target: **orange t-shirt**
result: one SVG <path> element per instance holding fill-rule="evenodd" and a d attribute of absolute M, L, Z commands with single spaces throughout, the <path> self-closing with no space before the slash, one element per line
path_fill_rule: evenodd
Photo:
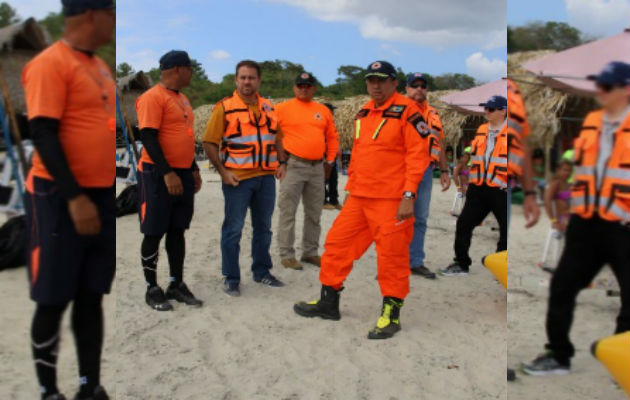
<path fill-rule="evenodd" d="M 339 145 L 338 134 L 332 114 L 326 105 L 313 101 L 303 102 L 295 98 L 276 105 L 276 112 L 284 135 L 283 140 L 283 147 L 290 153 L 298 157 L 311 160 L 319 160 L 325 157 L 329 161 L 334 162 Z"/>
<path fill-rule="evenodd" d="M 194 116 L 191 104 L 184 94 L 175 92 L 157 84 L 139 97 L 136 102 L 136 108 L 139 129 L 150 128 L 158 130 L 158 140 L 165 158 L 171 168 L 190 168 L 194 159 L 195 143 L 193 131 L 194 123 Z M 143 162 L 154 163 L 144 148 L 138 165 L 141 170 Z"/>
<path fill-rule="evenodd" d="M 59 139 L 69 167 L 79 186 L 84 187 L 109 187 L 114 184 L 116 167 L 115 154 L 116 150 L 115 83 L 107 65 L 98 56 L 91 56 L 73 49 L 59 40 L 39 54 L 25 66 L 22 72 L 22 83 L 24 87 L 28 118 L 44 117 L 60 120 Z M 38 154 L 34 153 L 28 181 L 34 176 L 49 180 L 53 180 Z"/>

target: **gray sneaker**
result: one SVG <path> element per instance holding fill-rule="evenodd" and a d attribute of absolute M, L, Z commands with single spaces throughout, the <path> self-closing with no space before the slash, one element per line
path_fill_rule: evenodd
<path fill-rule="evenodd" d="M 442 276 L 467 276 L 469 273 L 468 268 L 461 267 L 457 262 L 450 264 L 447 268 L 438 270 L 438 273 Z"/>
<path fill-rule="evenodd" d="M 418 275 L 423 277 L 427 279 L 432 279 L 430 280 L 436 279 L 436 274 L 423 265 L 421 266 L 415 267 L 411 266 L 411 273 L 414 275 Z"/>
<path fill-rule="evenodd" d="M 558 375 L 566 375 L 570 373 L 570 365 L 562 364 L 555 359 L 550 352 L 540 355 L 529 364 L 523 363 L 521 365 L 521 370 L 524 374 L 535 376 Z"/>
<path fill-rule="evenodd" d="M 239 282 L 230 282 L 226 280 L 224 280 L 222 288 L 223 292 L 232 297 L 236 297 L 240 296 L 240 293 Z"/>

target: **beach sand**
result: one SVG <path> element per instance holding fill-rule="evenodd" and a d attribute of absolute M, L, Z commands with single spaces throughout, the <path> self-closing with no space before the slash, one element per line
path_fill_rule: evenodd
<path fill-rule="evenodd" d="M 140 235 L 136 215 L 117 219 L 117 277 L 114 294 L 108 297 L 106 304 L 107 325 L 105 355 L 103 365 L 103 382 L 116 399 L 194 400 L 316 399 L 461 400 L 506 398 L 506 293 L 479 261 L 483 255 L 494 252 L 499 234 L 482 225 L 475 232 L 471 253 L 474 263 L 468 278 L 439 278 L 435 282 L 411 276 L 411 290 L 401 314 L 402 330 L 392 340 L 370 341 L 365 337 L 380 315 L 381 297 L 376 280 L 376 255 L 373 247 L 357 262 L 345 285 L 341 298 L 342 319 L 337 322 L 303 318 L 293 314 L 293 302 L 319 298 L 318 268 L 308 265 L 301 271 L 286 270 L 280 264 L 275 239 L 271 250 L 275 267 L 272 272 L 288 285 L 283 288 L 270 288 L 253 283 L 250 270 L 251 228 L 248 216 L 241 243 L 242 293 L 241 298 L 229 298 L 220 289 L 220 228 L 223 217 L 223 199 L 218 175 L 205 170 L 203 174 L 204 186 L 196 198 L 195 215 L 187 240 L 185 279 L 193 292 L 206 303 L 201 309 L 191 309 L 176 303 L 174 312 L 160 313 L 150 310 L 144 302 L 145 285 L 139 260 Z M 31 361 L 28 334 L 32 305 L 28 299 L 25 272 L 20 270 L 0 273 L 0 291 L 5 309 L 0 318 L 0 326 L 11 326 L 0 343 L 0 399 L 35 399 L 37 387 Z M 426 246 L 428 267 L 434 270 L 445 266 L 452 260 L 455 219 L 448 214 L 455 188 L 441 194 L 435 180 Z M 60 387 L 72 395 L 75 386 L 74 351 L 66 324 L 59 369 Z M 169 273 L 162 244 L 158 269 L 159 284 L 166 286 Z M 322 216 L 322 242 L 338 211 L 325 211 Z M 297 223 L 297 253 L 299 258 L 303 209 L 299 207 Z M 346 178 L 341 177 L 340 189 Z M 273 227 L 277 226 L 277 211 Z"/>
<path fill-rule="evenodd" d="M 572 361 L 572 373 L 566 376 L 542 377 L 530 377 L 519 373 L 517 381 L 508 385 L 508 399 L 513 400 L 575 400 L 580 399 L 599 400 L 620 400 L 628 398 L 612 382 L 612 378 L 603 365 L 590 354 L 590 346 L 594 341 L 614 334 L 615 322 L 620 305 L 620 297 L 607 297 L 604 289 L 583 290 L 579 296 L 571 335 L 571 339 L 576 349 L 576 355 Z M 550 224 L 547 216 L 541 216 L 540 222 L 530 230 L 526 230 L 521 206 L 513 206 L 510 230 L 508 254 L 508 335 L 508 362 L 511 368 L 519 366 L 521 362 L 529 362 L 542 352 L 546 342 L 545 325 L 545 316 L 547 308 L 549 274 L 536 267 L 536 263 L 540 260 L 544 243 Z M 612 272 L 607 266 L 596 279 L 614 282 Z"/>

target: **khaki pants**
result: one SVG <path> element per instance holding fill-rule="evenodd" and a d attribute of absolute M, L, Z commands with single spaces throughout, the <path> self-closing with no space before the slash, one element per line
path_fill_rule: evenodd
<path fill-rule="evenodd" d="M 277 237 L 281 259 L 295 258 L 295 248 L 294 250 L 296 212 L 301 198 L 303 203 L 304 214 L 302 255 L 307 257 L 318 255 L 320 231 L 320 218 L 324 201 L 325 192 L 324 188 L 325 182 L 325 176 L 322 162 L 312 163 L 301 161 L 290 156 L 287 165 L 287 172 L 285 178 L 281 181 L 278 202 L 279 224 Z"/>

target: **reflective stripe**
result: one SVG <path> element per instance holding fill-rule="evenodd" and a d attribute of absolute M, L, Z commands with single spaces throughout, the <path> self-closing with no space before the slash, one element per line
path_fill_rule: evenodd
<path fill-rule="evenodd" d="M 626 169 L 616 168 L 608 168 L 605 173 L 604 178 L 611 178 L 625 180 L 630 181 L 630 170 Z"/>
<path fill-rule="evenodd" d="M 360 135 L 361 125 L 361 120 L 359 119 L 358 118 L 355 122 L 355 139 L 359 139 Z"/>
<path fill-rule="evenodd" d="M 495 184 L 502 188 L 503 188 L 507 187 L 507 183 L 503 181 L 496 176 L 492 178 L 490 182 Z"/>
<path fill-rule="evenodd" d="M 523 125 L 511 119 L 508 119 L 507 124 L 508 128 L 512 128 L 516 130 L 519 134 L 522 134 L 523 130 Z"/>
<path fill-rule="evenodd" d="M 596 196 L 592 195 L 587 196 L 579 195 L 575 197 L 571 197 L 570 202 L 571 207 L 576 206 L 585 206 L 586 202 L 585 198 L 589 200 L 588 201 L 589 205 L 593 205 L 595 202 L 595 197 Z"/>
<path fill-rule="evenodd" d="M 471 159 L 471 161 L 479 161 L 483 162 L 484 160 L 483 156 L 475 155 L 473 155 Z"/>
<path fill-rule="evenodd" d="M 491 163 L 506 165 L 507 163 L 507 161 L 505 157 L 491 157 L 490 160 Z"/>
<path fill-rule="evenodd" d="M 624 210 L 620 207 L 613 203 L 609 209 L 608 208 L 607 212 L 612 214 L 624 221 L 630 221 L 630 211 L 626 211 Z"/>
<path fill-rule="evenodd" d="M 269 155 L 269 161 L 267 162 L 272 163 L 277 162 L 277 156 L 275 155 L 271 155 L 270 157 Z"/>
<path fill-rule="evenodd" d="M 433 129 L 429 129 L 430 133 L 434 135 L 439 139 L 440 137 L 441 136 L 439 131 Z"/>
<path fill-rule="evenodd" d="M 440 152 L 439 150 L 435 148 L 431 148 L 431 154 L 437 156 L 439 156 Z"/>
<path fill-rule="evenodd" d="M 582 175 L 594 175 L 595 173 L 595 167 L 589 166 L 576 166 L 575 169 L 574 174 L 575 176 Z"/>
<path fill-rule="evenodd" d="M 375 140 L 378 136 L 380 132 L 380 131 L 386 122 L 388 120 L 384 119 L 383 119 L 378 126 L 372 137 L 373 140 Z"/>
<path fill-rule="evenodd" d="M 479 180 L 481 176 L 480 175 L 479 173 L 473 173 L 469 175 L 469 179 L 472 181 L 473 180 Z"/>
<path fill-rule="evenodd" d="M 225 138 L 225 141 L 229 143 L 240 144 L 255 143 L 259 140 L 257 135 L 250 135 L 248 136 L 242 136 L 230 138 Z M 275 142 L 277 136 L 270 134 L 261 135 L 261 140 L 264 142 Z"/>
<path fill-rule="evenodd" d="M 253 157 L 251 156 L 241 158 L 237 158 L 233 157 L 229 154 L 226 161 L 226 163 L 230 163 L 238 165 L 253 164 L 254 162 Z"/>
<path fill-rule="evenodd" d="M 511 152 L 508 156 L 508 161 L 514 164 L 521 165 L 522 165 L 523 161 L 523 157 L 520 156 L 512 153 Z"/>

